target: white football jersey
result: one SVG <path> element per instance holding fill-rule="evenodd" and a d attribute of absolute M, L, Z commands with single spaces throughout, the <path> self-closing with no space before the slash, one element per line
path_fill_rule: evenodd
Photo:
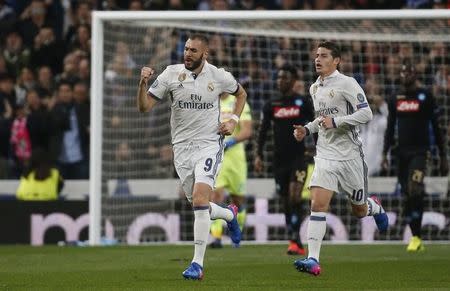
<path fill-rule="evenodd" d="M 198 76 L 185 68 L 184 64 L 169 65 L 157 78 L 149 88 L 148 92 L 151 96 L 160 100 L 168 96 L 171 100 L 171 126 L 172 144 L 195 141 L 215 141 L 219 140 L 218 127 L 220 123 L 220 118 L 219 97 L 222 92 L 227 92 L 233 94 L 237 92 L 238 88 L 238 84 L 234 77 L 228 72 L 223 69 L 219 69 L 215 66 L 205 62 L 204 66 Z"/>
<path fill-rule="evenodd" d="M 310 88 L 310 93 L 312 97 L 316 116 L 316 120 L 306 125 L 312 134 L 318 131 L 317 152 L 316 157 L 333 160 L 349 160 L 364 156 L 362 146 L 362 142 L 359 136 L 359 130 L 358 125 L 366 123 L 372 119 L 372 113 L 363 90 L 354 78 L 342 74 L 336 70 L 322 81 L 319 77 L 315 83 Z M 327 116 L 332 117 L 336 128 L 328 129 L 322 128 L 319 124 L 319 116 Z"/>

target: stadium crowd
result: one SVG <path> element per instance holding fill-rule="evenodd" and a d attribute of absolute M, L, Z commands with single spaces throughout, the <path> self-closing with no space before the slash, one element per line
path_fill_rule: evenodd
<path fill-rule="evenodd" d="M 322 0 L 318 1 L 273 0 L 269 1 L 247 0 L 184 0 L 107 0 L 103 1 L 49 0 L 0 1 L 0 35 L 1 39 L 0 74 L 0 179 L 19 178 L 31 156 L 32 151 L 37 148 L 44 150 L 51 161 L 55 162 L 65 179 L 88 179 L 90 120 L 90 112 L 91 10 L 179 10 L 328 9 L 389 9 L 412 8 L 450 8 L 449 2 L 444 0 L 370 1 L 361 0 L 345 1 Z M 376 41 L 341 41 L 343 49 L 341 72 L 354 76 L 365 90 L 378 114 L 382 114 L 385 107 L 383 100 L 397 88 L 399 67 L 404 59 L 416 59 L 421 84 L 432 91 L 443 110 L 442 114 L 450 136 L 449 115 L 449 44 L 444 42 L 426 43 L 392 43 L 388 46 Z M 274 43 L 268 44 L 264 38 L 249 38 L 239 37 L 232 39 L 220 34 L 210 34 L 210 63 L 229 68 L 247 91 L 254 116 L 258 116 L 264 103 L 274 91 L 275 72 L 286 63 L 298 64 L 300 79 L 297 84 L 297 92 L 304 95 L 314 79 L 311 52 L 317 43 L 312 40 L 281 38 L 270 38 Z M 130 93 L 117 79 L 136 80 L 140 65 L 151 63 L 163 52 L 157 50 L 153 55 L 153 61 L 143 58 L 148 54 L 119 41 L 112 46 L 113 54 L 106 63 L 105 81 L 110 83 L 110 105 L 118 109 L 110 111 L 110 130 L 122 128 L 125 133 L 131 127 L 123 125 L 123 116 L 128 115 L 127 107 L 120 106 L 133 98 L 135 87 Z M 172 152 L 168 138 L 166 142 L 146 145 L 145 149 L 136 149 L 132 142 L 121 141 L 111 147 L 109 160 L 115 161 L 114 170 L 118 175 L 134 161 L 136 170 L 126 172 L 127 178 L 166 177 L 172 175 Z M 172 41 L 169 63 L 179 62 L 182 56 L 185 31 L 173 31 L 170 36 Z M 148 162 L 158 157 L 159 167 L 150 167 Z M 252 145 L 248 144 L 247 151 L 252 152 Z M 169 130 L 160 126 L 156 130 Z M 147 42 L 144 35 L 142 42 Z"/>

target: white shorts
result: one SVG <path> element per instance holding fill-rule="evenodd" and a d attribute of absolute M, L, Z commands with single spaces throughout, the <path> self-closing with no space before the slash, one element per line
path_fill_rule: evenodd
<path fill-rule="evenodd" d="M 207 184 L 212 188 L 214 188 L 215 181 L 221 165 L 223 157 L 223 138 L 219 142 L 193 142 L 173 145 L 174 155 L 174 163 L 177 173 L 180 178 L 182 187 L 189 202 L 192 202 L 192 198 L 193 188 L 195 183 L 203 183 Z"/>
<path fill-rule="evenodd" d="M 309 186 L 310 187 L 316 186 L 339 193 L 344 192 L 349 198 L 352 204 L 359 205 L 366 203 L 367 195 L 367 187 L 368 183 L 367 176 L 367 166 L 363 158 L 357 158 L 357 159 L 341 161 L 324 159 L 315 157 L 315 165 Z"/>

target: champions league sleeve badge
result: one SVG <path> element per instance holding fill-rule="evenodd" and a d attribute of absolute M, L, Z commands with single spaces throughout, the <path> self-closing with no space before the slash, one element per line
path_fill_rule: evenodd
<path fill-rule="evenodd" d="M 358 93 L 357 96 L 357 100 L 360 102 L 364 102 L 365 100 L 364 95 L 362 93 Z"/>

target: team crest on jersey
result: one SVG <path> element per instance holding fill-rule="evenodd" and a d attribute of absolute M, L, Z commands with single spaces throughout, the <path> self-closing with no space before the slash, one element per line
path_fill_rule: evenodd
<path fill-rule="evenodd" d="M 186 78 L 186 73 L 181 73 L 178 77 L 178 81 L 183 82 Z"/>
<path fill-rule="evenodd" d="M 332 99 L 335 95 L 335 93 L 333 89 L 329 92 L 330 99 L 331 97 Z"/>
<path fill-rule="evenodd" d="M 357 100 L 360 102 L 364 102 L 365 100 L 364 95 L 362 93 L 358 93 L 357 96 Z"/>
<path fill-rule="evenodd" d="M 420 101 L 424 101 L 426 99 L 426 95 L 424 93 L 420 93 L 418 96 L 418 98 Z"/>
<path fill-rule="evenodd" d="M 207 88 L 209 92 L 215 91 L 214 90 L 214 84 L 211 82 L 209 82 Z"/>
<path fill-rule="evenodd" d="M 295 103 L 295 105 L 299 106 L 299 107 L 303 105 L 303 101 L 300 99 L 296 99 L 294 103 Z"/>

